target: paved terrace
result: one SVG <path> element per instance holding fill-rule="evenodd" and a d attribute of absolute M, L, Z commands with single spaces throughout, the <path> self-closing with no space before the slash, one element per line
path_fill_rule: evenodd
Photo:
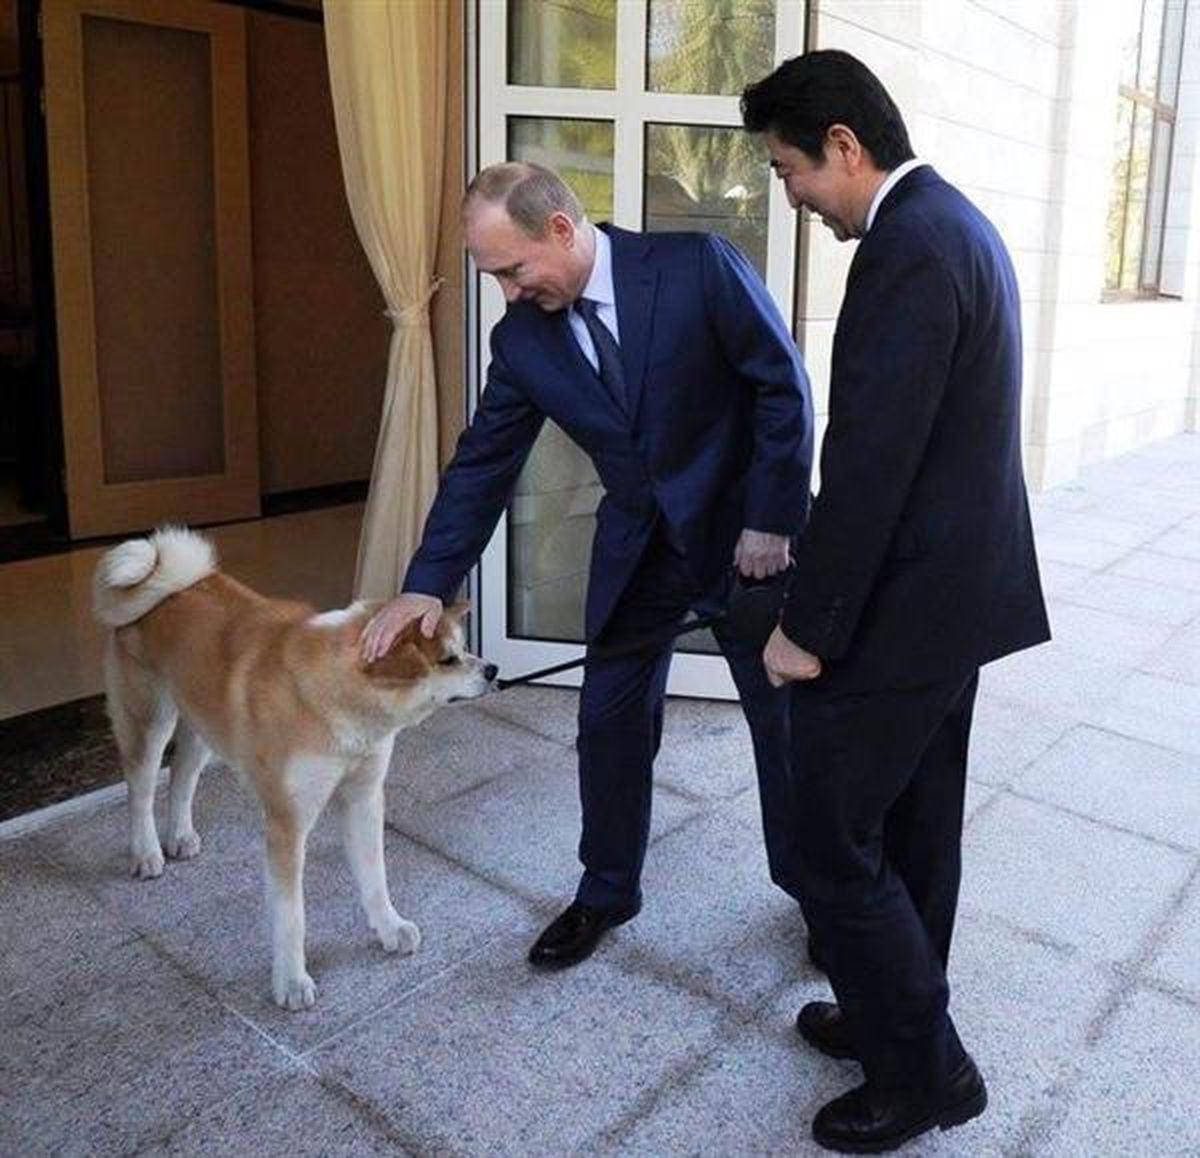
<path fill-rule="evenodd" d="M 810 1153 L 809 1122 L 819 1104 L 857 1081 L 857 1070 L 804 1049 L 791 1028 L 799 1004 L 828 992 L 806 961 L 797 909 L 767 884 L 746 730 L 734 705 L 673 701 L 659 770 L 644 912 L 583 966 L 558 976 L 536 975 L 524 962 L 526 946 L 574 887 L 577 808 L 572 746 L 573 693 L 525 688 L 449 710 L 399 740 L 388 790 L 387 862 L 398 909 L 421 924 L 425 944 L 414 958 L 389 957 L 371 943 L 329 822 L 313 835 L 308 880 L 310 968 L 321 990 L 315 1011 L 287 1015 L 270 1004 L 259 829 L 251 802 L 225 769 L 209 769 L 196 801 L 204 854 L 148 884 L 126 876 L 124 806 L 111 792 L 91 809 L 0 839 L 0 1154 L 112 1154 L 733 1155 Z M 1099 468 L 1034 501 L 1056 642 L 986 669 L 975 726 L 961 915 L 951 977 L 959 1028 L 990 1082 L 992 1108 L 974 1124 L 912 1144 L 911 1154 L 1196 1155 L 1200 1146 L 1200 436 L 1184 436 Z"/>

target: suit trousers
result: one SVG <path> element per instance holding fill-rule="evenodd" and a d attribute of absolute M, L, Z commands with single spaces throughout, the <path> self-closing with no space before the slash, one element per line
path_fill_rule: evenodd
<path fill-rule="evenodd" d="M 969 733 L 979 670 L 907 690 L 839 691 L 835 672 L 812 683 L 792 685 L 791 733 L 796 800 L 795 825 L 803 914 L 828 966 L 830 980 L 869 1081 L 882 1088 L 938 1088 L 962 1060 L 964 1052 L 947 1009 L 949 992 L 946 976 L 961 873 L 961 841 Z"/>
<path fill-rule="evenodd" d="M 661 743 L 666 681 L 674 648 L 673 640 L 618 659 L 588 658 L 580 696 L 577 745 L 582 816 L 582 832 L 579 853 L 584 870 L 576 898 L 597 908 L 620 907 L 640 899 L 640 880 L 650 829 L 653 764 Z M 754 748 L 770 877 L 799 901 L 792 828 L 794 811 L 790 781 L 789 708 L 786 690 L 771 688 L 761 661 L 765 639 L 740 639 L 718 626 L 713 629 L 737 687 Z M 670 543 L 661 520 L 632 578 L 595 646 L 609 647 L 660 634 L 680 623 L 701 594 L 681 552 Z"/>

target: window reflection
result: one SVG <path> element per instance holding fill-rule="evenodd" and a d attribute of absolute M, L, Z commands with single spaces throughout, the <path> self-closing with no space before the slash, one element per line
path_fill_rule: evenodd
<path fill-rule="evenodd" d="M 755 140 L 739 129 L 724 127 L 651 124 L 646 126 L 645 223 L 646 230 L 696 230 L 719 233 L 739 247 L 760 272 L 765 275 L 768 233 L 769 172 Z"/>
<path fill-rule="evenodd" d="M 774 0 L 649 0 L 647 27 L 647 89 L 658 92 L 738 95 L 747 84 L 772 71 L 775 33 Z"/>
<path fill-rule="evenodd" d="M 535 86 L 595 89 L 615 88 L 616 24 L 616 0 L 508 0 L 508 79 L 511 84 Z"/>

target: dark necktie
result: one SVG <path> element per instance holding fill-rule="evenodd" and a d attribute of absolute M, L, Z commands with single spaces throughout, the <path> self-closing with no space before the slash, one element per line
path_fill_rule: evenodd
<path fill-rule="evenodd" d="M 592 340 L 598 360 L 598 377 L 622 410 L 627 410 L 627 398 L 624 374 L 619 345 L 607 327 L 598 317 L 596 301 L 585 298 L 575 300 L 574 308 L 582 319 Z"/>

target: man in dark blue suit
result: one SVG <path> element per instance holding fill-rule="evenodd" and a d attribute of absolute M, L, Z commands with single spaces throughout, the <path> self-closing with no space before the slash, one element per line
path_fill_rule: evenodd
<path fill-rule="evenodd" d="M 589 223 L 573 193 L 555 174 L 538 166 L 509 162 L 478 174 L 464 200 L 465 241 L 479 269 L 497 278 L 509 306 L 492 331 L 492 361 L 477 410 L 447 468 L 399 597 L 384 607 L 364 631 L 363 656 L 376 659 L 416 619 L 428 633 L 489 540 L 545 418 L 553 419 L 592 459 L 606 492 L 598 510 L 584 617 L 589 653 L 580 698 L 578 748 L 582 808 L 581 881 L 574 901 L 543 933 L 529 953 L 535 966 L 563 967 L 588 957 L 606 930 L 635 916 L 641 906 L 640 875 L 649 832 L 652 764 L 659 746 L 671 644 L 663 642 L 622 658 L 602 658 L 593 648 L 659 636 L 683 620 L 689 609 L 716 610 L 728 592 L 732 568 L 760 580 L 787 570 L 791 540 L 806 522 L 812 454 L 812 409 L 807 379 L 789 333 L 759 278 L 738 250 L 719 237 L 701 234 L 638 234 Z M 761 658 L 767 628 L 754 640 L 717 628 L 716 634 L 736 682 L 753 739 L 771 878 L 796 897 L 789 776 L 788 696 L 770 685 Z"/>
<path fill-rule="evenodd" d="M 812 1003 L 800 1011 L 796 1026 L 808 1042 L 829 1055 L 859 1059 L 867 1082 L 823 1107 L 813 1121 L 814 1138 L 829 1149 L 879 1153 L 933 1127 L 955 1125 L 983 1112 L 987 1091 L 949 1016 L 946 971 L 958 892 L 967 746 L 980 665 L 1049 638 L 1021 465 L 1021 344 L 1018 290 L 1010 258 L 993 226 L 964 196 L 914 157 L 900 113 L 874 74 L 846 52 L 818 51 L 788 61 L 743 94 L 744 125 L 762 134 L 792 206 L 818 214 L 839 240 L 859 238 L 835 332 L 827 432 L 822 446 L 820 487 L 798 555 L 779 627 L 763 655 L 772 681 L 792 687 L 793 772 L 802 906 L 838 1002 Z"/>

